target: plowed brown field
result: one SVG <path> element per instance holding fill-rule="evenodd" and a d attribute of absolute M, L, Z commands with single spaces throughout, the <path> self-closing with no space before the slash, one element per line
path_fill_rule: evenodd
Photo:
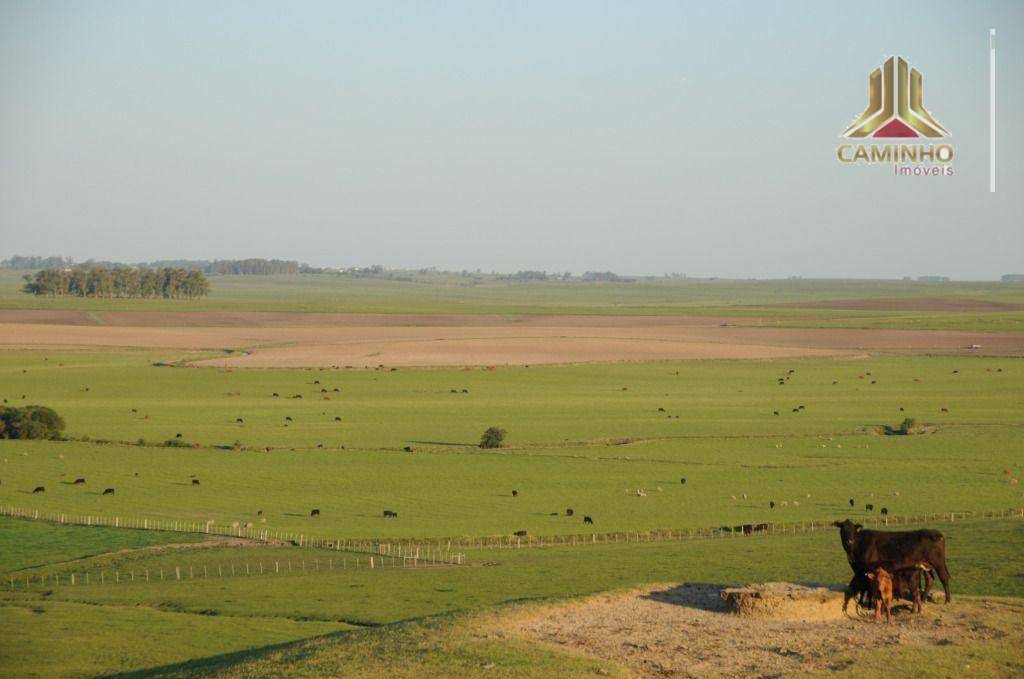
<path fill-rule="evenodd" d="M 245 354 L 203 361 L 198 364 L 242 367 L 405 366 L 533 364 L 662 360 L 772 358 L 876 353 L 977 354 L 1008 356 L 1024 356 L 1024 335 L 1013 333 L 972 333 L 947 331 L 822 329 L 756 327 L 757 319 L 742 319 L 743 328 L 729 323 L 738 319 L 699 317 L 547 316 L 440 316 L 247 313 L 180 314 L 159 312 L 0 312 L 0 346 L 129 347 L 199 350 L 245 350 Z"/>

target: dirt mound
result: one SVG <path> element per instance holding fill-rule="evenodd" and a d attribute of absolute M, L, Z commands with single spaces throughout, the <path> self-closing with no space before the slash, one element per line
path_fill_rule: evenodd
<path fill-rule="evenodd" d="M 1011 637 L 1023 638 L 1020 606 L 994 602 L 967 602 L 962 598 L 950 605 L 925 604 L 922 614 L 911 614 L 906 606 L 897 607 L 892 624 L 877 623 L 866 613 L 830 619 L 801 620 L 731 614 L 722 596 L 724 584 L 660 585 L 596 596 L 582 601 L 533 609 L 504 623 L 503 631 L 621 663 L 639 676 L 754 676 L 803 675 L 850 669 L 874 660 L 879 650 L 909 646 L 923 650 L 955 648 L 974 642 L 1002 642 Z M 801 596 L 828 596 L 809 586 L 772 584 L 760 591 L 775 599 L 799 592 Z M 757 588 L 740 588 L 750 600 Z M 841 609 L 842 596 L 829 604 Z"/>
<path fill-rule="evenodd" d="M 842 607 L 843 593 L 839 590 L 823 587 L 778 582 L 723 589 L 720 594 L 727 611 L 742 616 L 760 618 L 805 621 L 838 619 L 843 617 Z"/>

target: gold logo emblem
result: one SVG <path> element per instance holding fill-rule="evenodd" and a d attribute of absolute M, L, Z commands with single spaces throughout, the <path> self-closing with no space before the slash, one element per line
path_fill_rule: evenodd
<path fill-rule="evenodd" d="M 843 132 L 843 136 L 849 138 L 914 138 L 918 137 L 941 138 L 951 135 L 923 106 L 923 92 L 922 75 L 916 68 L 909 68 L 906 60 L 901 57 L 890 57 L 881 67 L 874 70 L 869 77 L 869 102 L 865 111 Z"/>

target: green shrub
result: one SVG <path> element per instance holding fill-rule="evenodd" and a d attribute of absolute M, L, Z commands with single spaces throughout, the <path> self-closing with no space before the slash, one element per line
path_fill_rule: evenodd
<path fill-rule="evenodd" d="M 507 431 L 501 428 L 492 426 L 487 429 L 482 436 L 479 445 L 480 448 L 501 448 Z"/>
<path fill-rule="evenodd" d="M 20 408 L 4 406 L 0 408 L 0 438 L 7 439 L 60 439 L 65 426 L 64 420 L 53 410 L 44 406 L 31 405 Z"/>

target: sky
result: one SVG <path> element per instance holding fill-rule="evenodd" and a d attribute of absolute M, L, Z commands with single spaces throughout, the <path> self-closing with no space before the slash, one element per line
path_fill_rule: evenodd
<path fill-rule="evenodd" d="M 122 261 L 273 257 L 326 266 L 430 267 L 492 271 L 534 270 L 735 277 L 900 277 L 932 274 L 983 280 L 1024 269 L 1024 2 L 797 2 L 361 2 L 0 0 L 0 257 L 35 254 Z M 891 165 L 848 166 L 835 158 L 842 131 L 867 105 L 868 74 L 896 53 L 924 74 L 924 105 L 952 134 L 954 176 L 896 177 Z M 989 194 L 989 28 L 997 29 L 997 192 Z"/>

